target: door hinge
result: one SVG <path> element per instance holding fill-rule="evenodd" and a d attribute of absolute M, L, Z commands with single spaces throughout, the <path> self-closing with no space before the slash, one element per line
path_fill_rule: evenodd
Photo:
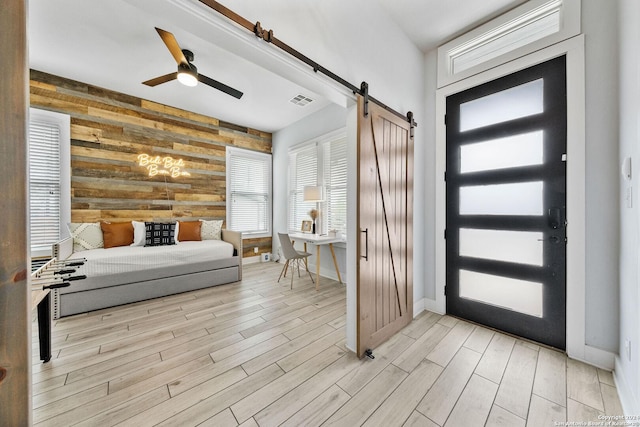
<path fill-rule="evenodd" d="M 447 239 L 447 229 L 444 229 L 444 239 Z"/>
<path fill-rule="evenodd" d="M 447 179 L 447 173 L 445 170 L 444 175 L 444 180 L 446 183 Z"/>
<path fill-rule="evenodd" d="M 445 285 L 444 290 L 444 295 L 447 296 L 447 295 L 448 291 L 447 293 L 448 286 Z"/>
<path fill-rule="evenodd" d="M 444 121 L 445 127 L 448 123 L 448 119 L 446 113 L 444 116 Z"/>

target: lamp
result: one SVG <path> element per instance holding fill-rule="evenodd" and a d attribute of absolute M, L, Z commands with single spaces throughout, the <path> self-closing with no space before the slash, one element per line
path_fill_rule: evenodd
<path fill-rule="evenodd" d="M 322 186 L 305 186 L 303 190 L 303 200 L 306 202 L 319 202 L 323 201 L 323 190 Z"/>
<path fill-rule="evenodd" d="M 313 222 L 312 234 L 321 233 L 316 228 L 316 220 L 319 215 L 319 202 L 323 201 L 323 186 L 305 186 L 303 189 L 303 200 L 306 202 L 316 202 L 317 206 L 317 209 L 313 210 L 309 213 L 312 218 Z"/>
<path fill-rule="evenodd" d="M 196 86 L 198 82 L 198 78 L 197 69 L 195 65 L 187 63 L 180 63 L 178 66 L 177 79 L 183 84 L 187 86 L 192 87 Z"/>

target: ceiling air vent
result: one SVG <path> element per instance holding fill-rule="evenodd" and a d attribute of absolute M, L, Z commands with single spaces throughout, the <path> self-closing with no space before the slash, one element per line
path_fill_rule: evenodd
<path fill-rule="evenodd" d="M 300 94 L 291 99 L 290 102 L 296 105 L 303 107 L 312 102 L 313 102 L 313 100 L 305 96 Z"/>

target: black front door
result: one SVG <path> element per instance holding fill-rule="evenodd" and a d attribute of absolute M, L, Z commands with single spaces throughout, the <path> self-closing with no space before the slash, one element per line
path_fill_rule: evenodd
<path fill-rule="evenodd" d="M 559 348 L 565 349 L 566 312 L 565 266 L 566 258 L 566 58 L 562 56 L 499 79 L 450 96 L 446 99 L 447 147 L 446 185 L 447 189 L 447 274 L 446 295 L 447 313 Z"/>

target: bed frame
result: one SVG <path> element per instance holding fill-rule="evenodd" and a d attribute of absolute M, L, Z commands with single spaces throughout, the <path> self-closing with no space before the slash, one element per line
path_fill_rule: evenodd
<path fill-rule="evenodd" d="M 74 282 L 70 287 L 53 290 L 52 313 L 54 319 L 71 315 L 145 300 L 238 281 L 242 279 L 242 233 L 222 229 L 222 239 L 234 246 L 234 256 L 211 262 L 201 262 L 179 266 L 157 268 L 126 273 L 120 273 L 95 279 L 89 278 Z M 62 260 L 73 256 L 73 238 L 67 238 L 53 244 L 53 257 Z M 75 257 L 82 256 L 78 252 Z"/>

